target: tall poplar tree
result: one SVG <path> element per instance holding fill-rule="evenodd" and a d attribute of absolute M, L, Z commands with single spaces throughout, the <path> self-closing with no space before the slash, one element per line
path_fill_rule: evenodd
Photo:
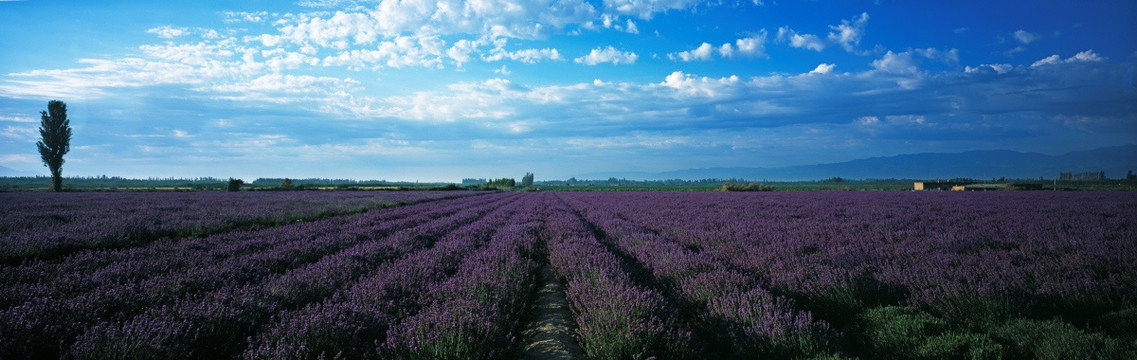
<path fill-rule="evenodd" d="M 48 111 L 41 111 L 41 141 L 37 142 L 37 146 L 44 164 L 50 169 L 52 176 L 52 183 L 54 191 L 58 192 L 62 190 L 62 166 L 64 162 L 63 156 L 69 151 L 69 144 L 72 133 L 66 113 L 67 109 L 64 102 L 52 99 L 48 104 Z"/>

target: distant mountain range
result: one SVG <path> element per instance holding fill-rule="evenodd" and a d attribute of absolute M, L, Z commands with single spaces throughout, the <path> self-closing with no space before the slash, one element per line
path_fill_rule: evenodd
<path fill-rule="evenodd" d="M 1002 150 L 972 151 L 957 153 L 925 153 L 869 158 L 836 163 L 770 168 L 734 167 L 722 167 L 679 170 L 656 173 L 630 172 L 599 172 L 579 175 L 579 179 L 606 179 L 611 177 L 641 180 L 654 180 L 675 179 L 694 180 L 707 178 L 782 181 L 820 180 L 836 177 L 848 179 L 942 179 L 961 178 L 988 179 L 1004 177 L 1011 179 L 1051 179 L 1063 172 L 1079 173 L 1104 171 L 1107 178 L 1124 178 L 1129 170 L 1137 171 L 1137 143 L 1122 146 L 1108 147 L 1053 156 L 1037 153 L 1028 153 Z"/>

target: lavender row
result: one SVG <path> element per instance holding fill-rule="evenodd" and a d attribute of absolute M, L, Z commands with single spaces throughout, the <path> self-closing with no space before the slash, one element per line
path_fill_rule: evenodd
<path fill-rule="evenodd" d="M 537 264 L 530 258 L 537 250 L 537 233 L 540 226 L 534 206 L 540 203 L 529 197 L 518 217 L 510 220 L 508 225 L 497 232 L 487 247 L 463 259 L 456 274 L 445 281 L 428 287 L 424 301 L 429 302 L 418 313 L 403 320 L 388 330 L 387 340 L 381 348 L 384 357 L 394 357 L 402 359 L 480 359 L 509 358 L 516 337 L 511 333 L 518 325 L 525 308 L 527 296 L 534 286 Z"/>
<path fill-rule="evenodd" d="M 441 301 L 448 284 L 461 285 L 461 280 L 449 280 L 463 265 L 484 257 L 478 253 L 490 240 L 503 237 L 513 228 L 505 225 L 517 219 L 522 210 L 512 208 L 507 211 L 499 211 L 446 237 L 434 247 L 382 265 L 369 275 L 322 302 L 311 304 L 303 308 L 279 314 L 251 340 L 243 357 L 255 359 L 286 359 L 343 357 L 356 358 L 374 358 L 391 357 L 390 352 L 397 351 L 406 354 L 416 350 L 410 343 L 415 334 L 414 329 L 398 324 L 422 324 L 446 318 L 430 318 L 426 315 L 416 320 L 407 320 L 426 307 L 431 315 L 442 308 L 431 308 L 432 301 Z M 470 279 L 471 274 L 464 273 L 457 279 Z M 466 308 L 467 312 L 489 310 Z M 473 252 L 473 260 L 467 258 Z"/>
<path fill-rule="evenodd" d="M 597 241 L 585 223 L 560 201 L 554 201 L 547 210 L 544 237 L 548 241 L 549 260 L 559 278 L 566 282 L 566 296 L 573 310 L 581 347 L 590 359 L 662 358 L 671 359 L 697 358 L 702 349 L 690 330 L 683 326 L 674 309 L 668 306 L 663 296 L 655 290 L 636 285 L 624 263 Z"/>
<path fill-rule="evenodd" d="M 0 326 L 7 335 L 4 340 L 14 342 L 0 347 L 18 352 L 35 351 L 37 345 L 43 348 L 55 348 L 68 342 L 86 327 L 99 321 L 113 321 L 126 319 L 152 305 L 165 304 L 188 295 L 219 288 L 231 280 L 220 274 L 236 274 L 242 278 L 232 280 L 253 280 L 277 270 L 277 266 L 309 260 L 308 256 L 322 256 L 327 253 L 320 251 L 311 251 L 319 247 L 334 246 L 341 243 L 341 239 L 332 236 L 296 242 L 307 246 L 288 248 L 280 252 L 259 252 L 249 256 L 196 268 L 166 276 L 160 276 L 138 281 L 106 284 L 86 291 L 72 293 L 66 288 L 47 288 L 48 294 L 35 297 L 0 313 Z M 305 256 L 295 260 L 296 255 Z"/>
<path fill-rule="evenodd" d="M 6 235 L 25 230 L 38 231 L 63 228 L 95 222 L 107 217 L 116 218 L 135 216 L 148 216 L 161 221 L 169 221 L 155 216 L 167 215 L 182 218 L 184 222 L 246 221 L 258 218 L 284 218 L 321 211 L 348 211 L 374 207 L 387 203 L 402 203 L 450 197 L 470 192 L 357 192 L 243 192 L 239 193 L 207 192 L 69 193 L 1 193 L 0 198 L 3 202 L 0 213 L 6 220 L 0 224 L 0 235 Z"/>
<path fill-rule="evenodd" d="M 28 295 L 29 305 L 16 310 L 26 312 L 31 307 L 58 308 L 61 304 L 74 303 L 85 309 L 101 308 L 104 314 L 107 308 L 98 304 L 122 304 L 115 307 L 127 312 L 135 308 L 128 304 L 162 304 L 184 296 L 215 289 L 225 284 L 255 281 L 259 278 L 293 268 L 364 241 L 457 212 L 474 204 L 469 201 L 452 201 L 450 206 L 441 207 L 441 211 L 430 211 L 418 207 L 421 213 L 394 221 L 367 221 L 371 224 L 363 227 L 364 221 L 349 222 L 357 226 L 346 226 L 340 221 L 324 221 L 288 226 L 256 233 L 226 234 L 211 243 L 218 246 L 204 255 L 196 253 L 202 248 L 195 246 L 184 247 L 180 252 L 150 253 L 151 257 L 143 257 L 86 274 L 74 273 L 62 279 L 75 281 L 62 283 L 49 277 L 42 278 L 44 282 L 16 288 L 7 296 Z M 259 241 L 269 239 L 273 242 L 271 247 L 257 247 L 254 252 L 242 254 L 224 254 L 231 245 Z M 161 265 L 176 263 L 187 266 L 177 269 L 161 269 Z M 391 218 L 384 215 L 377 220 Z"/>
<path fill-rule="evenodd" d="M 276 225 L 299 221 L 308 221 L 332 215 L 346 214 L 389 205 L 411 203 L 427 200 L 473 195 L 468 192 L 290 192 L 237 193 L 196 192 L 190 193 L 0 193 L 0 217 L 5 218 L 0 224 L 0 264 L 14 264 L 30 259 L 53 258 L 84 249 L 115 248 L 135 246 L 165 237 L 200 236 L 248 225 Z"/>
<path fill-rule="evenodd" d="M 586 220 L 593 223 L 618 250 L 633 257 L 641 264 L 651 271 L 653 278 L 680 303 L 689 307 L 686 311 L 698 333 L 711 342 L 715 357 L 735 358 L 769 356 L 782 358 L 824 355 L 835 351 L 836 335 L 825 321 L 814 321 L 811 312 L 799 310 L 793 300 L 773 295 L 757 283 L 755 277 L 738 271 L 707 255 L 694 252 L 643 227 L 625 220 L 605 207 L 585 203 L 565 193 L 569 205 L 578 210 Z"/>
<path fill-rule="evenodd" d="M 1 347 L 9 353 L 51 353 L 67 349 L 76 337 L 85 332 L 98 334 L 119 328 L 117 324 L 124 323 L 137 325 L 138 321 L 130 322 L 134 314 L 143 314 L 142 319 L 148 314 L 200 302 L 205 299 L 245 301 L 238 297 L 229 297 L 234 291 L 258 284 L 283 285 L 277 281 L 305 269 L 335 277 L 325 272 L 334 268 L 346 273 L 371 266 L 370 261 L 377 261 L 429 245 L 432 238 L 465 221 L 469 221 L 486 210 L 464 210 L 462 214 L 451 215 L 396 232 L 381 241 L 372 241 L 372 235 L 367 228 L 354 228 L 332 221 L 320 221 L 311 225 L 299 224 L 269 231 L 289 237 L 277 251 L 258 252 L 217 263 L 204 263 L 183 273 L 172 273 L 139 282 L 113 283 L 72 298 L 62 297 L 37 298 L 0 313 Z M 283 302 L 303 299 L 287 299 L 289 289 L 304 291 L 305 287 L 293 288 L 277 286 Z M 500 206 L 505 199 L 498 197 L 492 205 Z M 234 306 L 233 311 L 255 311 Z M 454 201 L 469 204 L 465 198 Z M 314 285 L 309 290 L 320 288 Z"/>
<path fill-rule="evenodd" d="M 246 339 L 278 313 L 320 301 L 374 269 L 377 265 L 406 253 L 414 254 L 435 244 L 433 239 L 459 237 L 481 218 L 500 211 L 508 198 L 485 206 L 475 207 L 417 228 L 400 231 L 384 241 L 368 242 L 334 256 L 325 257 L 318 262 L 255 283 L 233 284 L 203 296 L 187 298 L 170 306 L 152 307 L 144 313 L 123 323 L 103 323 L 92 328 L 79 337 L 72 347 L 72 356 L 84 358 L 117 358 L 147 356 L 154 357 L 222 358 L 236 356 L 245 347 Z M 403 243 L 411 246 L 393 251 L 387 243 Z"/>
<path fill-rule="evenodd" d="M 296 224 L 259 231 L 241 231 L 175 242 L 161 242 L 142 247 L 84 252 L 69 257 L 60 262 L 37 262 L 23 266 L 14 267 L 0 275 L 0 306 L 13 306 L 29 299 L 51 295 L 57 298 L 65 298 L 105 285 L 110 286 L 137 283 L 144 289 L 147 282 L 164 283 L 165 279 L 150 280 L 165 275 L 181 282 L 183 287 L 196 287 L 194 277 L 206 281 L 247 275 L 240 267 L 265 267 L 264 259 L 289 259 L 288 257 L 272 256 L 274 252 L 298 252 L 304 255 L 312 250 L 292 249 L 297 243 L 302 247 L 319 245 L 306 244 L 314 234 L 335 235 L 345 240 L 331 239 L 335 246 L 346 247 L 361 239 L 383 235 L 448 214 L 453 213 L 482 200 L 467 198 L 459 201 L 448 201 L 427 206 L 398 207 L 381 211 Z M 227 274 L 209 275 L 215 271 L 231 271 Z M 192 273 L 185 276 L 183 269 L 188 269 Z M 239 266 L 216 266 L 233 263 Z"/>
<path fill-rule="evenodd" d="M 873 220 L 850 221 L 848 210 L 856 203 L 842 193 L 820 196 L 810 193 L 776 193 L 772 196 L 756 197 L 751 194 L 727 194 L 715 193 L 693 196 L 670 193 L 662 193 L 649 197 L 644 194 L 629 194 L 627 198 L 613 197 L 605 198 L 585 197 L 593 206 L 607 206 L 624 217 L 672 239 L 684 246 L 712 257 L 754 276 L 758 276 L 764 285 L 788 294 L 793 294 L 827 317 L 837 317 L 855 313 L 866 306 L 864 296 L 876 296 L 882 293 L 871 280 L 872 272 L 859 253 L 873 246 L 872 236 L 864 231 L 870 228 Z M 888 212 L 894 210 L 884 204 L 867 205 L 862 208 Z"/>
<path fill-rule="evenodd" d="M 1087 319 L 1112 311 L 1137 306 L 1137 263 L 1132 262 L 1137 250 L 1137 196 L 1130 193 L 809 193 L 725 194 L 634 193 L 628 194 L 571 194 L 597 206 L 603 206 L 686 247 L 763 278 L 763 283 L 786 293 L 795 294 L 815 308 L 827 308 L 830 314 L 847 313 L 877 305 L 904 304 L 942 316 L 977 325 L 1010 317 Z"/>

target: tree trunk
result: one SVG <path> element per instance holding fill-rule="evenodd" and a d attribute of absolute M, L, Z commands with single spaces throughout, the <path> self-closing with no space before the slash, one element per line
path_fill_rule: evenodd
<path fill-rule="evenodd" d="M 62 180 L 61 169 L 52 169 L 51 174 L 52 172 L 52 185 L 55 192 L 62 192 Z"/>

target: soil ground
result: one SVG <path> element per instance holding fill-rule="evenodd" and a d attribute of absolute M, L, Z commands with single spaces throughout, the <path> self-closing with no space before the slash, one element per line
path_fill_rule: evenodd
<path fill-rule="evenodd" d="M 545 360 L 552 359 L 584 359 L 583 352 L 574 339 L 575 329 L 575 323 L 564 293 L 563 286 L 557 279 L 552 269 L 547 265 L 540 268 L 539 279 L 539 286 L 532 306 L 528 311 L 525 317 L 526 321 L 522 331 L 521 359 Z"/>

